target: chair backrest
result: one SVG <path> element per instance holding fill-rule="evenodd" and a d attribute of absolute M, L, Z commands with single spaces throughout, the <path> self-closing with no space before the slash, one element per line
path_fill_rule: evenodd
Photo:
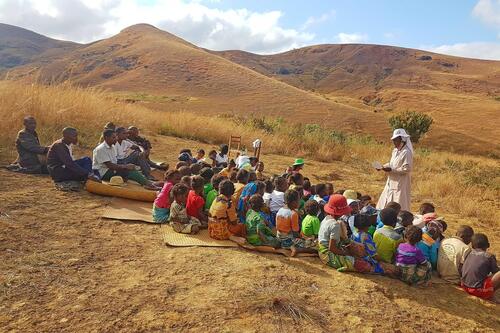
<path fill-rule="evenodd" d="M 231 135 L 230 137 L 229 144 L 228 156 L 231 156 L 231 153 L 232 151 L 239 152 L 241 147 L 241 136 L 235 136 Z M 235 148 L 236 145 L 236 150 Z"/>

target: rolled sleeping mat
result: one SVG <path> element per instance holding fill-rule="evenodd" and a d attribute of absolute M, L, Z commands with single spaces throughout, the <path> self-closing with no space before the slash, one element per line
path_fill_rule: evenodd
<path fill-rule="evenodd" d="M 118 197 L 123 198 L 140 201 L 149 202 L 154 202 L 154 201 L 158 192 L 154 191 L 145 189 L 139 185 L 134 184 L 129 181 L 125 185 L 121 186 L 112 186 L 105 182 L 100 183 L 95 181 L 87 181 L 85 187 L 88 192 L 104 196 Z"/>

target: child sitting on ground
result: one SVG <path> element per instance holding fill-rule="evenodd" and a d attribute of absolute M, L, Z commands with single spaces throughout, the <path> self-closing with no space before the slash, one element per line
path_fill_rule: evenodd
<path fill-rule="evenodd" d="M 275 188 L 271 194 L 270 199 L 269 206 L 271 214 L 271 223 L 273 228 L 276 224 L 276 215 L 279 210 L 285 205 L 284 197 L 284 193 L 287 189 L 288 186 L 287 181 L 284 177 L 279 176 L 274 179 L 274 186 Z"/>
<path fill-rule="evenodd" d="M 196 163 L 206 162 L 205 161 L 205 157 L 204 159 L 205 154 L 205 150 L 203 149 L 199 149 L 197 152 L 196 156 L 195 157 Z"/>
<path fill-rule="evenodd" d="M 207 195 L 213 188 L 211 182 L 211 180 L 214 175 L 214 173 L 212 169 L 208 167 L 207 167 L 200 169 L 199 175 L 203 178 L 204 182 L 203 187 L 203 196 L 205 199 Z"/>
<path fill-rule="evenodd" d="M 387 204 L 385 208 L 390 208 L 396 211 L 396 215 L 398 216 L 401 210 L 401 205 L 398 203 L 393 201 L 388 203 Z M 377 220 L 377 229 L 382 228 L 384 225 L 380 217 L 380 211 Z"/>
<path fill-rule="evenodd" d="M 272 192 L 273 192 L 274 188 L 273 181 L 271 180 L 267 180 L 263 183 L 265 183 L 265 190 L 263 196 L 264 204 L 269 208 L 270 201 Z M 269 212 L 270 214 L 270 211 Z"/>
<path fill-rule="evenodd" d="M 305 203 L 304 209 L 307 215 L 303 218 L 301 229 L 301 236 L 304 240 L 306 244 L 304 245 L 307 247 L 314 247 L 317 245 L 317 241 L 320 225 L 320 221 L 318 217 L 319 208 L 319 204 L 314 200 L 310 200 Z"/>
<path fill-rule="evenodd" d="M 212 204 L 209 213 L 209 219 L 208 228 L 210 237 L 220 240 L 228 239 L 232 236 L 245 237 L 246 235 L 245 225 L 238 222 L 235 205 L 231 200 L 232 196 L 234 193 L 234 185 L 230 180 L 224 179 L 219 185 L 219 194 Z"/>
<path fill-rule="evenodd" d="M 218 190 L 220 182 L 222 182 L 226 178 L 220 174 L 217 174 L 213 176 L 211 180 L 212 190 L 209 191 L 206 196 L 205 201 L 205 211 L 207 211 L 208 212 L 213 202 L 217 196 L 218 194 Z"/>
<path fill-rule="evenodd" d="M 425 224 L 431 219 L 433 219 L 437 217 L 436 213 L 435 212 L 435 207 L 432 203 L 426 202 L 425 202 L 420 205 L 419 210 L 419 214 L 415 214 L 413 224 L 421 228 L 424 228 Z M 424 217 L 425 215 L 427 218 L 426 220 Z"/>
<path fill-rule="evenodd" d="M 377 251 L 376 246 L 371 235 L 368 232 L 369 227 L 371 226 L 371 222 L 367 215 L 359 214 L 354 216 L 354 226 L 357 232 L 353 233 L 352 238 L 356 242 L 364 245 L 366 254 L 366 256 L 362 258 L 373 266 L 373 273 L 380 274 L 384 274 L 384 269 L 378 261 Z"/>
<path fill-rule="evenodd" d="M 165 181 L 161 191 L 158 194 L 154 202 L 152 211 L 153 221 L 157 223 L 164 223 L 168 222 L 171 203 L 170 198 L 170 193 L 172 189 L 175 184 L 179 183 L 181 176 L 178 170 L 170 170 L 166 172 L 164 177 Z"/>
<path fill-rule="evenodd" d="M 303 198 L 306 202 L 307 201 L 311 198 L 312 194 L 311 189 L 312 185 L 309 179 L 309 178 L 304 177 L 303 188 L 303 193 L 304 191 Z"/>
<path fill-rule="evenodd" d="M 267 178 L 264 174 L 264 163 L 261 161 L 257 163 L 256 168 L 256 172 L 257 180 L 261 181 L 265 181 Z"/>
<path fill-rule="evenodd" d="M 395 228 L 395 231 L 401 235 L 403 237 L 406 230 L 409 226 L 413 225 L 414 216 L 411 212 L 407 211 L 400 211 L 398 218 L 398 222 Z"/>
<path fill-rule="evenodd" d="M 189 192 L 186 203 L 186 211 L 188 215 L 197 219 L 202 223 L 202 227 L 206 227 L 208 222 L 208 218 L 204 211 L 205 201 L 203 197 L 204 178 L 200 176 L 193 176 L 191 180 L 192 188 Z"/>
<path fill-rule="evenodd" d="M 185 207 L 189 191 L 189 188 L 183 184 L 178 183 L 172 188 L 172 192 L 174 201 L 171 205 L 169 221 L 174 231 L 185 234 L 195 234 L 199 232 L 201 226 L 201 222 L 197 218 L 188 216 L 187 212 Z"/>
<path fill-rule="evenodd" d="M 422 240 L 415 245 L 420 249 L 426 258 L 431 264 L 434 271 L 437 267 L 438 251 L 440 245 L 440 241 L 444 230 L 442 223 L 439 221 L 430 221 L 424 230 L 422 230 Z"/>
<path fill-rule="evenodd" d="M 493 254 L 487 252 L 487 250 L 490 246 L 487 236 L 481 233 L 477 233 L 472 236 L 472 249 L 465 258 L 461 271 L 461 286 L 469 294 L 485 299 L 492 299 L 495 293 L 500 287 L 500 273 L 496 258 Z"/>
<path fill-rule="evenodd" d="M 376 245 L 377 249 L 377 254 L 381 261 L 388 263 L 393 263 L 394 255 L 399 245 L 402 241 L 401 235 L 395 232 L 394 228 L 397 222 L 397 211 L 391 208 L 385 208 L 380 211 L 379 215 L 383 225 L 383 227 L 376 230 L 374 234 L 373 239 Z"/>
<path fill-rule="evenodd" d="M 234 185 L 235 190 L 233 196 L 232 195 L 232 200 L 235 206 L 237 206 L 242 192 L 245 186 L 248 182 L 250 177 L 250 173 L 246 170 L 242 169 L 237 172 L 237 173 L 236 177 L 237 181 Z"/>
<path fill-rule="evenodd" d="M 235 159 L 231 159 L 228 164 L 228 166 L 222 169 L 219 173 L 220 174 L 225 177 L 228 178 L 233 170 L 235 169 L 236 165 L 236 164 L 234 160 Z"/>
<path fill-rule="evenodd" d="M 400 271 L 400 279 L 405 282 L 411 285 L 416 284 L 420 285 L 425 283 L 429 284 L 432 269 L 429 261 L 425 257 L 421 251 L 416 245 L 422 238 L 422 230 L 414 225 L 408 227 L 405 236 L 406 242 L 398 245 L 396 259 L 396 265 Z"/>
<path fill-rule="evenodd" d="M 326 188 L 326 195 L 322 198 L 326 201 L 324 202 L 328 202 L 330 196 L 334 194 L 334 187 L 333 183 L 327 183 L 325 184 Z"/>
<path fill-rule="evenodd" d="M 249 244 L 257 246 L 270 246 L 276 248 L 280 248 L 280 242 L 274 235 L 272 231 L 265 222 L 264 218 L 261 213 L 264 203 L 262 196 L 259 194 L 255 194 L 250 197 L 249 202 L 250 208 L 246 214 L 246 219 L 245 224 L 247 233 L 246 237 Z"/>
<path fill-rule="evenodd" d="M 287 249 L 291 249 L 291 256 L 295 256 L 297 253 L 304 252 L 308 252 L 312 253 L 316 252 L 316 248 L 305 248 L 305 243 L 300 237 L 299 215 L 296 210 L 299 205 L 299 195 L 297 191 L 293 190 L 287 190 L 284 195 L 285 202 L 285 206 L 279 209 L 276 215 L 276 223 L 277 237 L 281 243 L 281 247 Z"/>
<path fill-rule="evenodd" d="M 183 184 L 189 188 L 191 188 L 191 176 L 182 176 L 181 180 L 180 181 L 181 184 Z"/>
<path fill-rule="evenodd" d="M 360 210 L 367 206 L 370 206 L 372 204 L 372 200 L 371 196 L 367 195 L 362 195 L 359 200 L 360 200 Z"/>

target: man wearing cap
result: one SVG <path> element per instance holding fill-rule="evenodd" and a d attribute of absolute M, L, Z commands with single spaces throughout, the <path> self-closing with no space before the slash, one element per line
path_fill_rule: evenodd
<path fill-rule="evenodd" d="M 47 156 L 47 165 L 48 171 L 54 182 L 75 181 L 83 181 L 87 179 L 97 180 L 92 171 L 92 161 L 89 157 L 85 157 L 76 160 L 73 158 L 72 145 L 78 144 L 78 133 L 76 129 L 68 127 L 63 129 L 62 133 L 63 137 L 52 144 L 49 149 Z"/>
<path fill-rule="evenodd" d="M 23 119 L 24 129 L 18 132 L 16 140 L 16 148 L 18 153 L 18 157 L 15 163 L 17 168 L 13 170 L 25 173 L 34 174 L 47 174 L 48 172 L 46 166 L 39 157 L 46 155 L 49 147 L 40 145 L 40 142 L 36 130 L 36 121 L 34 117 L 29 116 Z"/>
<path fill-rule="evenodd" d="M 377 204 L 377 209 L 384 209 L 388 203 L 392 201 L 399 203 L 401 206 L 401 210 L 405 210 L 410 211 L 411 193 L 411 178 L 410 173 L 413 167 L 413 149 L 410 137 L 403 128 L 395 129 L 391 138 L 395 147 L 392 153 L 391 161 L 378 170 L 379 171 L 384 171 L 387 175 L 387 181 L 384 189 Z"/>

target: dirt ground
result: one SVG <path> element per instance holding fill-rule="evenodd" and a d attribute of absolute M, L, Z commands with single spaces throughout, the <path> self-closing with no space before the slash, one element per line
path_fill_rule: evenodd
<path fill-rule="evenodd" d="M 19 175 L 0 170 L 0 211 L 8 213 L 9 217 L 0 217 L 0 327 L 2 332 L 305 332 L 500 332 L 500 306 L 469 296 L 454 286 L 438 283 L 428 288 L 410 287 L 399 281 L 384 277 L 341 273 L 322 265 L 317 258 L 288 258 L 276 255 L 255 253 L 240 249 L 202 248 L 169 248 L 162 243 L 160 226 L 142 223 L 127 223 L 99 218 L 109 199 L 86 193 L 66 193 L 57 191 L 48 177 Z M 154 142 L 159 148 L 157 154 L 171 161 L 181 145 L 196 148 L 196 143 L 178 139 L 158 139 Z M 354 175 L 354 171 L 333 164 L 340 183 Z M 316 178 L 333 177 L 331 170 L 317 163 Z M 293 317 L 282 309 L 288 306 L 301 308 L 302 318 Z M 263 161 L 283 163 L 288 159 L 275 156 L 265 156 Z M 383 179 L 373 182 L 373 191 L 381 187 Z M 358 174 L 356 179 L 361 183 L 363 175 Z"/>

